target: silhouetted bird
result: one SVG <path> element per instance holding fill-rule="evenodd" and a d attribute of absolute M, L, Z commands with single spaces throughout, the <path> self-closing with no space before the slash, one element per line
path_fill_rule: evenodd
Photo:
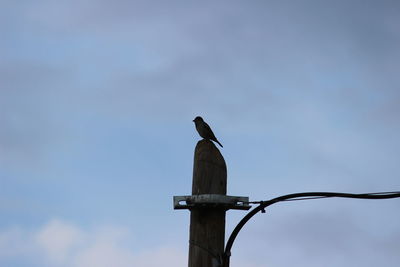
<path fill-rule="evenodd" d="M 222 145 L 217 139 L 211 129 L 209 125 L 204 121 L 202 117 L 198 116 L 192 121 L 195 123 L 196 130 L 198 131 L 199 135 L 205 139 L 214 141 L 220 145 L 222 147 L 223 147 Z"/>

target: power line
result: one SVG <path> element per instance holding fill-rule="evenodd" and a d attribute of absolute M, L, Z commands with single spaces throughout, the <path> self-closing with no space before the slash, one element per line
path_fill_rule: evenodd
<path fill-rule="evenodd" d="M 288 201 L 292 201 L 309 200 L 325 198 L 343 198 L 366 199 L 371 199 L 375 200 L 379 199 L 383 199 L 400 198 L 400 191 L 395 191 L 391 192 L 378 192 L 370 193 L 354 194 L 350 193 L 330 192 L 309 192 L 297 193 L 285 195 L 265 201 L 254 201 L 246 203 L 248 204 L 260 204 L 249 212 L 238 224 L 232 232 L 226 244 L 224 255 L 224 260 L 225 266 L 229 266 L 229 259 L 231 254 L 231 250 L 234 241 L 242 228 L 253 216 L 259 212 L 265 213 L 265 208 L 271 205 L 279 202 Z"/>
<path fill-rule="evenodd" d="M 308 200 L 326 198 L 332 198 L 336 197 L 347 198 L 372 199 L 382 199 L 395 198 L 400 197 L 400 191 L 394 191 L 390 192 L 378 192 L 370 193 L 354 194 L 346 193 L 324 192 L 310 192 L 287 195 L 279 197 L 280 198 L 293 195 L 307 194 L 307 196 L 289 197 L 291 198 L 279 200 L 273 203 L 284 201 L 291 201 Z M 266 203 L 269 201 L 249 201 L 244 204 L 259 204 Z M 310 194 L 314 195 L 316 196 L 311 196 Z M 279 198 L 274 198 L 277 199 Z M 273 200 L 268 200 L 271 201 Z"/>

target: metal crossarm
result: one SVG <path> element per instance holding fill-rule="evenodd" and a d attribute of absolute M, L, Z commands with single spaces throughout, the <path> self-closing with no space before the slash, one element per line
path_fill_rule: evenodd
<path fill-rule="evenodd" d="M 202 194 L 200 195 L 176 196 L 173 197 L 174 209 L 188 209 L 210 207 L 221 208 L 226 209 L 247 210 L 251 208 L 248 202 L 250 198 L 241 196 L 231 196 L 216 194 Z"/>

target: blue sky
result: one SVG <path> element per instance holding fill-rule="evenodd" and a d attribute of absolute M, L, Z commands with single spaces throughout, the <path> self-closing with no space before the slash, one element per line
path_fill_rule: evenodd
<path fill-rule="evenodd" d="M 269 199 L 283 194 L 308 191 L 371 192 L 399 190 L 400 112 L 400 4 L 396 1 L 156 1 L 89 0 L 81 1 L 4 1 L 0 4 L 0 266 L 70 266 L 74 267 L 105 266 L 185 266 L 187 262 L 189 212 L 172 210 L 172 196 L 190 194 L 194 146 L 199 139 L 191 120 L 199 114 L 209 123 L 224 147 L 221 151 L 228 165 L 228 194 L 248 196 L 253 200 Z M 400 243 L 399 200 L 364 201 L 335 199 L 286 203 L 273 206 L 268 213 L 256 216 L 240 234 L 232 250 L 231 266 L 398 266 Z M 227 235 L 245 213 L 231 210 L 227 217 Z"/>

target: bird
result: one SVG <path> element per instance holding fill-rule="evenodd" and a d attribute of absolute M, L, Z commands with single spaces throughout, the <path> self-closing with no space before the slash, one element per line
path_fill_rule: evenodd
<path fill-rule="evenodd" d="M 202 117 L 198 116 L 192 121 L 196 124 L 195 125 L 196 129 L 200 136 L 205 139 L 207 140 L 211 140 L 217 143 L 222 147 L 223 147 L 221 143 L 218 141 L 210 127 L 203 119 Z"/>

